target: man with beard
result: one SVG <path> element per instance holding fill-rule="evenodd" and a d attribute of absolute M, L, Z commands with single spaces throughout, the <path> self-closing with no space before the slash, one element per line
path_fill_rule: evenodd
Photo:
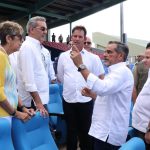
<path fill-rule="evenodd" d="M 77 150 L 77 142 L 79 138 L 79 145 L 81 149 L 82 150 L 91 150 L 92 148 L 92 142 L 90 137 L 88 134 L 89 129 L 91 124 L 91 118 L 93 110 L 93 102 L 92 98 L 83 96 L 82 97 L 81 92 L 82 88 L 86 86 L 86 83 L 84 79 L 81 75 L 78 69 L 74 64 L 71 58 L 70 57 L 70 53 L 73 49 L 72 47 L 71 49 L 61 54 L 58 61 L 57 74 L 58 72 L 58 78 L 63 84 L 63 99 L 64 97 L 63 104 L 65 117 L 67 125 L 67 150 Z M 77 26 L 73 28 L 72 33 L 72 38 L 71 36 L 72 44 L 74 45 L 78 48 L 82 56 L 84 63 L 87 64 L 87 68 L 94 74 L 97 76 L 104 74 L 104 70 L 102 66 L 94 59 L 93 54 L 84 49 L 84 42 L 86 39 L 86 31 L 85 27 L 81 26 Z M 84 69 L 84 65 L 80 67 L 82 68 L 83 67 Z"/>
<path fill-rule="evenodd" d="M 129 119 L 130 108 L 131 102 L 131 98 L 133 87 L 133 76 L 131 72 L 127 66 L 125 62 L 127 58 L 129 51 L 128 47 L 124 44 L 120 42 L 116 41 L 110 41 L 108 44 L 104 53 L 104 62 L 108 67 L 108 73 L 103 80 L 100 79 L 90 72 L 82 58 L 78 48 L 74 46 L 74 50 L 71 53 L 71 57 L 79 71 L 80 70 L 81 74 L 84 78 L 88 86 L 82 90 L 82 94 L 87 96 L 89 94 L 90 96 L 92 92 L 95 92 L 97 95 L 94 105 L 93 113 L 92 117 L 92 121 L 89 133 L 93 138 L 93 142 L 94 150 L 118 150 L 123 143 L 125 143 L 128 131 Z M 84 69 L 80 67 L 84 65 Z"/>

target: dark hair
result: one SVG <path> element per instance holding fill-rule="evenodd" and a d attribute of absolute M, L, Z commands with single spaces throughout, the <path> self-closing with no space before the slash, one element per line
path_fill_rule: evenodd
<path fill-rule="evenodd" d="M 148 44 L 147 42 L 146 49 L 150 48 L 150 41 Z"/>
<path fill-rule="evenodd" d="M 125 44 L 121 42 L 117 41 L 109 41 L 108 44 L 116 44 L 117 46 L 115 50 L 117 53 L 123 52 L 124 54 L 124 61 L 126 61 L 128 56 L 129 50 L 128 46 Z"/>
<path fill-rule="evenodd" d="M 80 30 L 84 31 L 84 36 L 86 36 L 87 32 L 86 28 L 83 26 L 76 26 L 72 29 L 72 33 L 74 33 L 75 30 Z"/>
<path fill-rule="evenodd" d="M 15 22 L 11 21 L 5 21 L 1 23 L 0 24 L 0 36 L 1 44 L 4 45 L 8 42 L 6 42 L 6 37 L 7 35 L 11 36 L 12 40 L 14 37 L 15 36 L 21 36 L 23 33 L 23 29 L 21 25 Z"/>

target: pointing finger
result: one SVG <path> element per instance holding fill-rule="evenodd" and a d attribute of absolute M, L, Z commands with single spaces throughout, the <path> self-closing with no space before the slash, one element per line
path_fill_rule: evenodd
<path fill-rule="evenodd" d="M 72 47 L 72 51 L 80 52 L 76 45 L 73 45 Z"/>

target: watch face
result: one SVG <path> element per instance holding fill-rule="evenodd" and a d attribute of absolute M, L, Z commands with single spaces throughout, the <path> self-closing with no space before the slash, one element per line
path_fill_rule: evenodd
<path fill-rule="evenodd" d="M 81 64 L 78 69 L 78 71 L 80 71 L 86 69 L 86 66 L 83 64 Z"/>
<path fill-rule="evenodd" d="M 83 63 L 80 67 L 81 69 L 85 69 L 86 67 Z"/>

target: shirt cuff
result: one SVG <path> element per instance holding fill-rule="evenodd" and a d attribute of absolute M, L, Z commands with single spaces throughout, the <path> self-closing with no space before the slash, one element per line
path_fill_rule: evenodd
<path fill-rule="evenodd" d="M 52 75 L 51 80 L 56 80 L 56 78 L 57 77 L 53 76 Z"/>
<path fill-rule="evenodd" d="M 96 81 L 96 80 L 100 79 L 98 77 L 91 73 L 90 73 L 87 79 L 87 84 L 89 89 L 92 89 L 94 84 Z"/>

